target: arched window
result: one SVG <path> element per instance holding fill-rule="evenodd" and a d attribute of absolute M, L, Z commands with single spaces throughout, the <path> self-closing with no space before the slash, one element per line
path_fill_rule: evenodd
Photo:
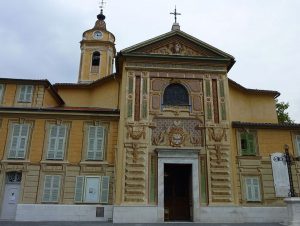
<path fill-rule="evenodd" d="M 100 60 L 100 52 L 96 51 L 94 53 L 93 51 L 92 59 L 91 72 L 93 73 L 97 73 L 99 72 Z"/>
<path fill-rule="evenodd" d="M 189 97 L 188 92 L 184 86 L 180 84 L 176 83 L 175 83 L 168 85 L 165 89 L 163 97 L 163 105 L 180 106 L 189 105 Z"/>

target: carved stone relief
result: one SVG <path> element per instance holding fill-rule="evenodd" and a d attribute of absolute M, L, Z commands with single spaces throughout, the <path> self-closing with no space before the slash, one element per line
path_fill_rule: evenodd
<path fill-rule="evenodd" d="M 146 134 L 145 130 L 145 126 L 141 125 L 140 127 L 140 125 L 136 126 L 132 125 L 128 125 L 126 126 L 127 128 L 127 139 L 130 138 L 132 138 L 134 140 L 138 140 L 142 138 L 145 139 Z"/>
<path fill-rule="evenodd" d="M 203 141 L 202 122 L 197 119 L 183 119 L 161 118 L 152 120 L 155 125 L 152 130 L 152 144 L 158 146 L 170 146 L 174 147 L 191 146 L 203 146 Z"/>

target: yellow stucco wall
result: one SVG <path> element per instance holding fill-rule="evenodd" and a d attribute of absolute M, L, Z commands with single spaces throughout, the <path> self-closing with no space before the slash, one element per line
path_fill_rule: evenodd
<path fill-rule="evenodd" d="M 58 87 L 58 92 L 64 101 L 66 106 L 83 107 L 92 107 L 107 108 L 114 109 L 118 108 L 118 91 L 119 87 L 118 82 L 119 81 L 113 80 L 105 82 L 105 84 L 100 84 L 94 87 L 88 88 L 66 87 Z"/>
<path fill-rule="evenodd" d="M 276 123 L 278 122 L 277 118 L 274 98 L 272 95 L 258 94 L 254 94 L 246 93 L 230 85 L 229 84 L 230 114 L 231 121 L 255 122 L 260 123 L 258 122 L 271 123 Z"/>

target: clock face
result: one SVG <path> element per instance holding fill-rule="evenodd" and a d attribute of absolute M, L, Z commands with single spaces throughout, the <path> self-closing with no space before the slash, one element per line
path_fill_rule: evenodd
<path fill-rule="evenodd" d="M 95 31 L 93 34 L 93 38 L 98 40 L 102 39 L 103 35 L 104 34 L 100 31 Z"/>

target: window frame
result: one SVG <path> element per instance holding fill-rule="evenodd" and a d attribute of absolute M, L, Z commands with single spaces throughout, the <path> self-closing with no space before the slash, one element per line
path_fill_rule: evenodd
<path fill-rule="evenodd" d="M 163 107 L 168 107 L 166 108 L 173 107 L 190 107 L 191 105 L 190 95 L 189 91 L 186 86 L 180 83 L 176 82 L 175 82 L 167 85 L 164 89 L 162 95 L 162 102 L 161 102 Z M 175 86 L 176 85 L 182 88 L 186 94 L 188 96 L 184 97 L 188 99 L 187 100 L 188 103 L 181 104 L 177 103 L 171 103 L 173 104 L 166 103 L 166 90 L 167 92 L 169 88 L 170 89 L 171 86 Z"/>
<path fill-rule="evenodd" d="M 239 153 L 239 156 L 249 157 L 254 156 L 258 156 L 259 154 L 259 149 L 257 135 L 257 131 L 255 130 L 250 130 L 244 129 L 246 130 L 238 130 L 237 133 L 237 145 Z M 244 134 L 247 136 L 251 135 L 252 137 L 252 141 L 253 151 L 249 150 L 250 149 L 249 139 L 246 138 L 247 142 L 247 147 L 245 152 L 245 149 L 241 146 L 243 146 L 242 144 L 243 134 Z"/>
<path fill-rule="evenodd" d="M 6 159 L 9 160 L 24 160 L 27 158 L 29 150 L 31 140 L 32 126 L 32 122 L 22 121 L 10 121 L 9 124 L 9 128 L 7 141 L 6 143 L 8 144 L 6 148 Z M 19 157 L 18 156 L 18 150 L 16 150 L 15 157 L 10 157 L 13 143 L 14 135 L 14 126 L 17 125 L 26 125 L 28 126 L 25 141 L 24 153 L 23 156 Z M 18 136 L 17 141 L 17 146 L 21 145 L 20 144 L 20 136 Z M 22 129 L 20 129 L 19 134 L 22 132 Z"/>
<path fill-rule="evenodd" d="M 18 95 L 17 102 L 20 103 L 32 103 L 33 96 L 34 92 L 34 87 L 35 89 L 34 85 L 26 84 L 24 85 L 19 85 L 18 90 Z M 28 92 L 28 87 L 31 87 L 31 92 Z M 23 88 L 25 89 L 24 94 L 22 94 L 22 90 Z M 29 99 L 28 97 L 27 99 L 27 95 L 30 95 Z M 20 97 L 25 96 L 22 98 Z"/>
<path fill-rule="evenodd" d="M 43 190 L 41 198 L 42 203 L 58 203 L 60 202 L 60 198 L 62 185 L 62 175 L 56 174 L 58 175 L 50 174 L 46 174 L 48 175 L 44 175 L 43 188 Z M 58 179 L 58 188 L 54 190 L 57 190 L 57 196 L 57 200 L 50 200 L 50 198 L 53 194 L 53 186 L 54 178 L 57 177 Z M 49 195 L 49 200 L 45 200 L 45 195 L 47 179 L 47 178 L 51 177 L 51 184 L 50 188 L 46 188 L 48 189 L 50 194 Z"/>
<path fill-rule="evenodd" d="M 0 83 L 0 104 L 2 104 L 4 99 L 6 85 L 2 83 L 1 85 Z"/>
<path fill-rule="evenodd" d="M 74 191 L 74 203 L 94 203 L 92 204 L 98 203 L 103 204 L 107 204 L 109 203 L 109 199 L 110 183 L 111 179 L 110 176 L 99 176 L 83 175 L 80 175 L 76 176 Z M 99 186 L 98 201 L 94 202 L 89 201 L 86 201 L 87 178 L 88 180 L 90 178 L 96 178 L 100 181 L 98 181 Z M 103 195 L 103 191 L 104 189 L 107 193 L 105 197 L 107 199 L 103 200 L 102 201 Z M 78 185 L 79 177 L 81 181 L 81 186 L 76 186 Z M 107 186 L 104 188 L 105 181 L 103 180 L 107 180 L 106 182 Z M 80 189 L 79 193 L 78 190 L 78 189 Z M 79 196 L 79 197 L 77 196 L 78 194 Z"/>
<path fill-rule="evenodd" d="M 299 158 L 300 154 L 300 133 L 296 133 L 298 134 L 294 134 L 294 138 L 295 152 L 296 156 L 298 156 Z"/>
<path fill-rule="evenodd" d="M 262 194 L 263 194 L 261 188 L 262 190 L 261 179 L 259 175 L 244 175 L 243 178 L 243 194 L 245 202 L 250 203 L 261 203 L 263 199 Z M 249 192 L 248 187 L 247 180 L 251 180 L 251 195 L 252 197 L 254 193 L 254 197 L 251 199 L 248 192 Z M 255 195 L 255 190 L 254 192 L 255 187 L 257 188 L 258 196 L 256 199 Z M 257 184 L 255 186 L 253 182 L 253 181 L 256 180 Z"/>
<path fill-rule="evenodd" d="M 69 143 L 70 123 L 66 122 L 55 122 L 51 121 L 46 123 L 45 132 L 45 141 L 47 142 L 44 142 L 44 155 L 43 159 L 46 161 L 64 161 L 66 157 Z M 59 127 L 64 126 L 65 128 L 65 133 L 64 139 L 63 150 L 61 155 L 62 157 L 60 158 L 56 157 L 58 151 L 56 150 L 54 150 L 54 156 L 53 158 L 49 157 L 49 149 L 51 145 L 51 130 L 54 126 L 58 126 Z M 55 144 L 56 148 L 58 145 L 59 139 L 60 138 L 56 136 L 55 140 Z M 56 132 L 59 133 L 59 131 Z"/>

